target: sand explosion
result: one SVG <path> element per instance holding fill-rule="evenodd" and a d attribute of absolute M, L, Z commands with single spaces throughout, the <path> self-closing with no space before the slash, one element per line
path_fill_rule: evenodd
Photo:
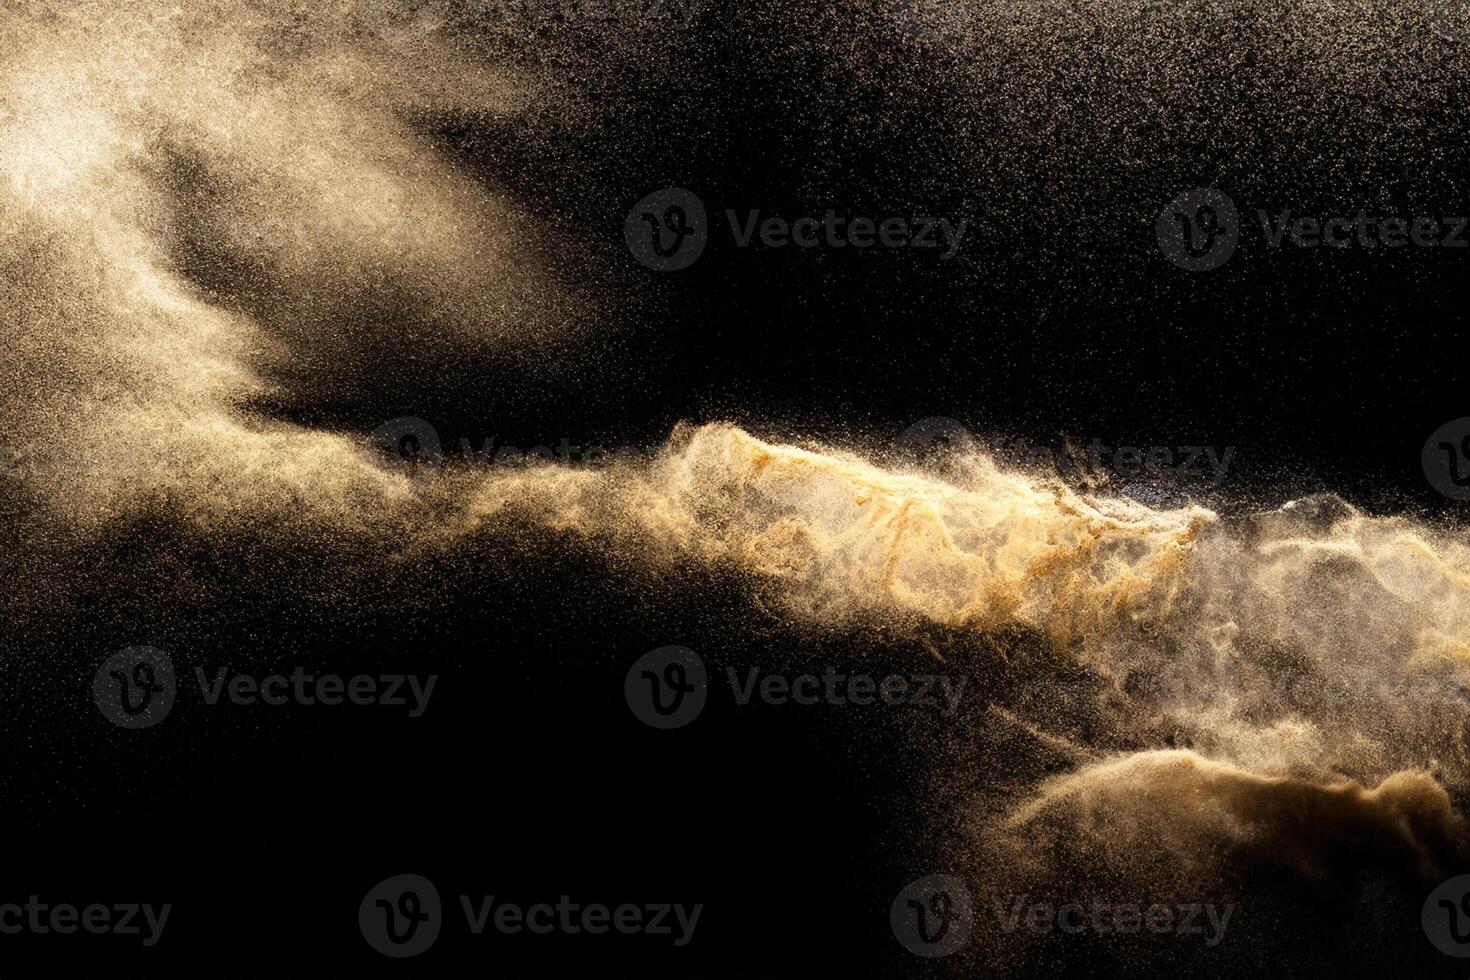
<path fill-rule="evenodd" d="M 939 474 L 898 457 L 714 424 L 680 426 L 663 446 L 609 465 L 408 470 L 374 450 L 364 427 L 307 424 L 267 405 L 356 404 L 367 417 L 469 362 L 515 363 L 543 351 L 608 343 L 595 297 L 561 272 L 554 257 L 581 248 L 463 170 L 416 123 L 428 117 L 513 116 L 541 97 L 545 79 L 495 70 L 485 51 L 396 18 L 391 31 L 359 9 L 277 2 L 254 4 L 14 4 L 0 31 L 7 53 L 0 78 L 0 292 L 6 312 L 1 494 L 14 512 L 9 550 L 21 583 L 2 600 L 12 622 L 33 623 L 77 613 L 76 569 L 127 542 L 143 609 L 196 600 L 208 579 L 167 543 L 136 545 L 138 529 L 165 524 L 200 553 L 248 556 L 249 574 L 332 580 L 344 595 L 365 588 L 383 565 L 407 570 L 501 534 L 526 542 L 545 530 L 650 581 L 689 562 L 725 571 L 801 629 L 907 631 L 949 657 L 956 637 L 970 637 L 1000 660 L 1016 635 L 1090 677 L 1074 718 L 1042 709 L 1075 703 L 1041 673 L 1024 703 L 997 703 L 961 735 L 978 755 L 996 751 L 1018 725 L 1039 760 L 1028 778 L 977 808 L 966 847 L 1013 889 L 1089 869 L 1117 887 L 1232 889 L 1263 865 L 1305 877 L 1376 861 L 1436 881 L 1465 859 L 1469 752 L 1463 723 L 1470 672 L 1470 552 L 1461 535 L 1405 517 L 1370 516 L 1328 495 L 1223 516 L 1197 505 L 1164 511 L 1003 465 L 981 445 L 959 451 Z"/>

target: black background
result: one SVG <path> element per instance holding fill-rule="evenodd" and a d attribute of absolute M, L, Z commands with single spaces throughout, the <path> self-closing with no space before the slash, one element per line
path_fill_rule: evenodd
<path fill-rule="evenodd" d="M 1157 115 L 1148 158 L 1130 156 L 1112 124 L 1139 93 L 1098 59 L 1036 63 L 1011 50 L 987 54 L 1036 92 L 1055 91 L 1046 132 L 1000 122 L 947 45 L 894 34 L 873 16 L 793 2 L 709 9 L 695 31 L 587 79 L 603 117 L 591 132 L 557 133 L 550 117 L 513 124 L 430 118 L 414 120 L 449 155 L 559 228 L 592 243 L 589 272 L 618 328 L 589 348 L 547 351 L 542 363 L 370 405 L 297 404 L 279 410 L 306 424 L 363 429 L 407 413 L 433 420 L 443 437 L 650 447 L 679 420 L 732 420 L 774 439 L 812 438 L 883 451 L 911 423 L 952 416 L 986 436 L 1236 448 L 1219 507 L 1272 506 L 1301 493 L 1329 490 L 1368 510 L 1463 520 L 1463 506 L 1436 495 L 1419 469 L 1423 440 L 1442 423 L 1469 413 L 1462 383 L 1468 250 L 1266 249 L 1254 213 L 1461 215 L 1468 213 L 1464 55 L 1409 38 L 1403 77 L 1344 105 L 1300 110 L 1310 86 L 1272 46 L 1274 14 L 1243 6 L 1190 54 L 1201 96 Z M 393 572 L 349 607 L 237 583 L 227 554 L 195 554 L 217 591 L 171 616 L 101 577 L 86 621 L 49 624 L 41 642 L 6 655 L 6 893 L 69 901 L 173 902 L 165 943 L 153 951 L 77 936 L 60 964 L 45 937 L 8 937 L 5 976 L 79 974 L 174 976 L 900 976 L 923 970 L 891 942 L 886 905 L 910 876 L 909 814 L 925 800 L 922 721 L 879 709 L 733 707 L 719 672 L 725 664 L 814 669 L 863 653 L 877 674 L 923 656 L 880 638 L 806 635 L 744 600 L 740 583 L 681 568 L 656 587 L 549 535 L 435 568 Z M 391 710 L 203 707 L 191 671 L 235 668 L 440 674 L 430 711 L 412 721 Z M 468 937 L 455 923 L 459 893 L 517 901 L 704 902 L 696 942 L 684 950 L 644 937 Z M 970 221 L 962 253 L 947 263 L 934 252 L 734 248 L 723 212 L 820 216 L 827 208 L 876 218 L 930 214 Z M 123 636 L 173 651 L 184 692 L 166 723 L 144 733 L 115 730 L 90 705 L 91 674 Z M 378 959 L 357 934 L 356 903 L 378 879 L 411 871 L 437 882 L 451 919 L 433 952 L 407 964 Z M 638 655 L 672 642 L 694 647 L 710 661 L 717 696 L 697 724 L 675 733 L 645 729 L 622 703 L 622 676 Z M 1219 271 L 1194 275 L 1168 265 L 1156 246 L 1154 218 L 1177 193 L 1203 185 L 1231 193 L 1248 223 L 1238 254 Z M 647 192 L 687 186 L 707 203 L 713 228 L 706 255 L 685 273 L 654 274 L 631 261 L 622 240 L 626 211 Z M 540 54 L 569 62 L 586 31 Z"/>

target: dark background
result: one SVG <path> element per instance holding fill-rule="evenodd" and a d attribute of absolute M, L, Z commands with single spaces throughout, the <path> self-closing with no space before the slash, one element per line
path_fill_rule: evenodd
<path fill-rule="evenodd" d="M 601 113 L 598 127 L 571 136 L 534 117 L 502 131 L 458 120 L 425 120 L 452 153 L 562 227 L 575 227 L 606 244 L 605 283 L 623 298 L 625 329 L 597 351 L 573 350 L 551 358 L 564 384 L 543 384 L 538 376 L 379 411 L 415 410 L 451 431 L 506 433 L 520 445 L 582 435 L 610 446 L 655 446 L 677 420 L 729 419 L 776 438 L 816 437 L 884 448 L 911 423 L 952 416 L 989 439 L 1025 437 L 1035 445 L 1101 439 L 1109 445 L 1234 446 L 1229 496 L 1269 506 L 1306 492 L 1330 491 L 1371 510 L 1457 511 L 1425 483 L 1418 456 L 1431 431 L 1465 414 L 1453 379 L 1466 350 L 1462 334 L 1470 248 L 1268 248 L 1256 215 L 1449 217 L 1470 214 L 1465 55 L 1405 9 L 1342 12 L 1304 26 L 1295 12 L 1256 4 L 1157 5 L 1109 20 L 1088 5 L 1060 5 L 1072 14 L 976 18 L 971 35 L 910 31 L 927 6 L 881 5 L 865 13 L 819 2 L 708 6 L 697 30 L 631 55 L 612 45 L 614 71 L 578 82 Z M 961 254 L 946 263 L 936 251 L 735 247 L 724 213 L 819 217 L 830 207 L 847 216 L 943 216 L 970 222 Z M 622 232 L 629 207 L 648 193 L 669 186 L 692 189 L 710 212 L 711 244 L 688 271 L 656 274 L 627 261 Z M 1213 186 L 1234 198 L 1244 226 L 1237 255 L 1213 273 L 1179 271 L 1159 253 L 1154 220 L 1178 193 Z M 1347 36 L 1364 62 L 1347 68 L 1332 59 Z M 554 43 L 537 64 L 559 67 Z"/>
<path fill-rule="evenodd" d="M 1217 507 L 1274 506 L 1303 492 L 1334 491 L 1361 508 L 1463 521 L 1464 507 L 1433 492 L 1419 466 L 1424 439 L 1442 423 L 1470 413 L 1462 385 L 1468 251 L 1265 248 L 1254 212 L 1454 216 L 1470 213 L 1465 55 L 1404 22 L 1359 25 L 1401 56 L 1380 82 L 1323 79 L 1280 13 L 1245 4 L 1120 28 L 1081 18 L 1043 40 L 993 39 L 965 54 L 952 37 L 918 38 L 897 29 L 887 6 L 875 13 L 788 2 L 708 7 L 693 32 L 640 46 L 573 23 L 551 26 L 544 48 L 485 54 L 583 66 L 589 45 L 609 68 L 571 78 L 600 113 L 592 127 L 568 135 L 550 110 L 513 124 L 427 117 L 414 122 L 490 185 L 593 244 L 591 267 L 570 268 L 604 296 L 614 329 L 594 348 L 550 352 L 536 369 L 446 384 L 409 402 L 289 406 L 298 422 L 364 430 L 409 413 L 434 421 L 445 440 L 656 446 L 678 420 L 731 420 L 772 439 L 814 438 L 885 451 L 907 426 L 933 416 L 955 417 L 984 436 L 1236 448 Z M 39 645 L 7 653 L 4 893 L 63 901 L 173 902 L 164 944 L 151 951 L 78 935 L 64 952 L 33 937 L 7 937 L 4 976 L 877 976 L 924 975 L 888 934 L 887 902 L 911 876 L 913 812 L 926 796 L 922 719 L 889 713 L 713 704 L 689 730 L 651 732 L 622 703 L 622 677 L 635 658 L 660 645 L 687 644 L 712 663 L 814 670 L 862 651 L 874 672 L 911 669 L 921 653 L 868 637 L 811 637 L 749 604 L 740 584 L 684 569 L 654 590 L 555 538 L 455 566 L 394 572 L 350 610 L 234 582 L 228 555 L 203 554 L 217 597 L 151 620 L 148 599 L 100 584 L 84 620 L 53 624 Z M 430 711 L 413 721 L 392 709 L 203 708 L 191 689 L 158 729 L 122 733 L 90 705 L 91 674 L 122 635 L 172 651 L 185 688 L 195 667 L 440 674 Z M 453 925 L 461 892 L 519 902 L 704 902 L 695 943 L 682 951 L 648 937 L 467 937 Z M 970 221 L 961 255 L 945 263 L 933 252 L 735 248 L 725 229 L 725 208 L 796 217 L 829 209 L 877 218 L 931 214 Z M 411 871 L 436 881 L 451 920 L 431 954 L 401 963 L 378 959 L 356 932 L 357 901 L 379 879 Z M 683 185 L 705 200 L 714 229 L 706 255 L 685 273 L 654 274 L 631 261 L 621 238 L 628 209 L 649 191 Z M 1199 185 L 1225 189 L 1249 223 L 1237 256 L 1215 273 L 1183 273 L 1159 255 L 1153 223 L 1166 201 Z M 1137 62 L 1142 51 L 1175 69 L 1155 76 Z"/>

